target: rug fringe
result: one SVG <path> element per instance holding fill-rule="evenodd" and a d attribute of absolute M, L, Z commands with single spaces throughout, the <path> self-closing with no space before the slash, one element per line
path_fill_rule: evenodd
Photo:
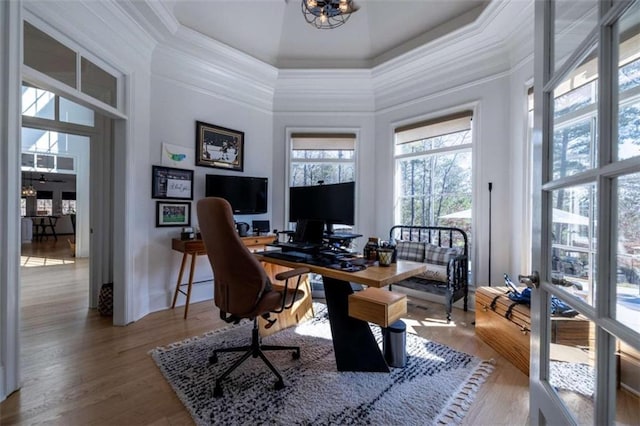
<path fill-rule="evenodd" d="M 478 390 L 488 377 L 494 370 L 495 361 L 492 359 L 487 361 L 481 361 L 471 372 L 467 378 L 460 386 L 455 394 L 446 404 L 434 423 L 438 425 L 459 425 L 462 421 L 467 413 L 473 401 Z"/>

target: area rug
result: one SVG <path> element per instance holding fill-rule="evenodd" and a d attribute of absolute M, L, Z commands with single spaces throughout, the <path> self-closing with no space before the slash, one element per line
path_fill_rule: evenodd
<path fill-rule="evenodd" d="M 208 360 L 213 348 L 218 348 L 248 344 L 252 324 L 248 322 L 213 332 L 206 335 L 152 350 L 151 354 L 163 374 L 198 425 L 222 424 L 226 425 L 247 424 L 292 424 L 315 425 L 340 424 L 403 425 L 460 424 L 477 391 L 494 368 L 491 363 L 411 334 L 407 334 L 407 363 L 405 368 L 392 368 L 390 373 L 337 372 L 336 368 L 326 307 L 320 304 L 314 304 L 316 315 L 313 319 L 263 339 L 263 343 L 278 345 L 300 345 L 302 358 L 293 360 L 290 352 L 268 352 L 267 356 L 282 374 L 286 387 L 280 390 L 274 390 L 275 377 L 259 359 L 250 358 L 223 382 L 223 396 L 219 398 L 212 397 L 215 378 L 238 358 L 239 354 L 220 354 L 218 364 L 209 365 Z M 379 343 L 381 339 L 379 327 L 371 326 Z"/>

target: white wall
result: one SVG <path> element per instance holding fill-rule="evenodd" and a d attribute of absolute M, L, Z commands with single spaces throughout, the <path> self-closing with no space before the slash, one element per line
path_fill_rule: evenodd
<path fill-rule="evenodd" d="M 147 164 L 140 164 L 141 185 L 150 189 L 151 164 L 161 164 L 161 147 L 163 142 L 195 149 L 196 120 L 244 132 L 245 139 L 244 172 L 236 172 L 206 167 L 194 167 L 194 196 L 191 223 L 197 227 L 196 202 L 205 196 L 205 174 L 223 174 L 264 177 L 269 177 L 270 203 L 267 214 L 236 216 L 236 220 L 251 223 L 251 219 L 271 220 L 274 205 L 279 201 L 274 195 L 274 180 L 272 176 L 273 119 L 271 114 L 260 109 L 241 104 L 206 91 L 183 85 L 170 77 L 153 76 L 151 86 L 151 132 Z M 155 228 L 155 201 L 147 195 L 144 202 L 151 213 L 144 224 L 148 232 L 149 266 L 149 311 L 156 311 L 170 306 L 175 287 L 182 254 L 171 250 L 171 238 L 179 237 L 181 228 Z M 197 261 L 194 281 L 208 281 L 193 287 L 191 303 L 211 298 L 213 294 L 212 273 L 208 260 L 205 256 L 199 256 Z M 160 72 L 165 75 L 183 72 L 177 65 L 172 71 L 165 68 Z M 184 296 L 179 296 L 178 305 L 184 305 Z M 182 281 L 187 282 L 188 270 Z"/>

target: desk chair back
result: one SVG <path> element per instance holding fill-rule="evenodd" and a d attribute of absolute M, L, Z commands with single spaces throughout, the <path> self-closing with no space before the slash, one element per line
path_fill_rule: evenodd
<path fill-rule="evenodd" d="M 231 207 L 225 199 L 213 197 L 198 200 L 197 207 L 197 213 L 200 230 L 214 274 L 214 303 L 223 312 L 239 318 L 253 318 L 276 307 L 281 300 L 280 294 L 276 292 L 266 292 L 270 287 L 270 281 L 261 264 L 247 248 L 237 233 Z"/>

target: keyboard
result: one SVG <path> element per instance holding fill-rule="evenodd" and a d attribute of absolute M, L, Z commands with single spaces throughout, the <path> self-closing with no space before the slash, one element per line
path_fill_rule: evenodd
<path fill-rule="evenodd" d="M 313 257 L 309 254 L 300 252 L 290 251 L 285 252 L 273 251 L 267 251 L 262 253 L 263 256 L 293 262 L 304 262 L 309 260 Z"/>

